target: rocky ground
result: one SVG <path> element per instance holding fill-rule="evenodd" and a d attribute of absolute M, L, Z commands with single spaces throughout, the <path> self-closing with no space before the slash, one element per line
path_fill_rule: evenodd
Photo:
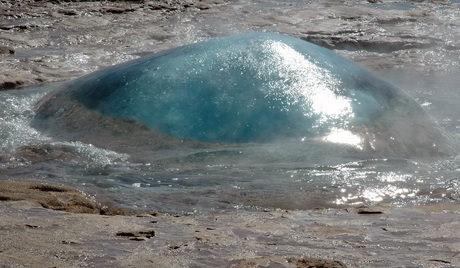
<path fill-rule="evenodd" d="M 231 1 L 217 0 L 162 1 L 135 0 L 129 1 L 38 1 L 29 0 L 17 1 L 2 0 L 0 4 L 0 89 L 9 89 L 59 81 L 66 81 L 109 65 L 126 61 L 153 52 L 210 38 L 246 32 L 263 31 L 277 32 L 301 38 L 331 49 L 373 70 L 398 67 L 409 68 L 422 72 L 459 70 L 460 34 L 460 3 L 456 1 L 366 1 L 362 0 L 344 1 L 315 1 L 235 0 Z"/>
<path fill-rule="evenodd" d="M 460 263 L 460 205 L 442 204 L 409 208 L 400 208 L 381 205 L 376 207 L 356 207 L 343 210 L 319 208 L 311 211 L 263 211 L 256 213 L 245 212 L 228 215 L 172 215 L 160 212 L 144 213 L 131 216 L 66 213 L 74 207 L 81 210 L 81 204 L 95 212 L 98 205 L 89 201 L 71 202 L 78 191 L 68 187 L 30 183 L 1 182 L 0 200 L 7 199 L 11 202 L 0 202 L 0 267 L 458 267 Z M 50 206 L 49 195 L 54 196 L 54 203 L 66 202 L 66 206 L 58 206 L 53 210 L 43 208 Z M 33 192 L 45 193 L 38 198 L 30 198 Z M 22 199 L 18 193 L 17 187 L 21 189 Z M 80 200 L 86 199 L 84 195 L 79 195 Z"/>
<path fill-rule="evenodd" d="M 0 181 L 0 267 L 246 267 L 460 267 L 460 208 L 458 204 L 442 204 L 409 208 L 386 207 L 337 209 L 320 209 L 308 211 L 263 211 L 255 213 L 237 213 L 230 215 L 170 215 L 159 212 L 136 215 L 98 215 L 106 210 L 75 189 L 62 186 Z M 101 68 L 169 48 L 215 37 L 254 31 L 270 31 L 291 35 L 322 45 L 373 70 L 405 68 L 424 73 L 444 71 L 460 72 L 460 3 L 456 1 L 302 1 L 239 0 L 141 1 L 34 1 L 30 0 L 14 1 L 0 0 L 0 89 L 17 89 L 35 85 L 66 81 Z M 96 214 L 77 214 L 73 212 L 96 212 Z M 125 214 L 122 210 L 112 214 Z"/>

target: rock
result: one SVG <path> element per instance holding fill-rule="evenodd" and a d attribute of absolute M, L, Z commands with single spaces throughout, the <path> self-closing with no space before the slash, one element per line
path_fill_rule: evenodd
<path fill-rule="evenodd" d="M 363 214 L 384 214 L 388 209 L 392 207 L 392 206 L 384 204 L 377 204 L 379 205 L 371 206 L 365 206 L 351 207 L 346 209 L 346 211 L 350 213 Z"/>
<path fill-rule="evenodd" d="M 93 70 L 127 60 L 126 55 L 139 55 L 140 51 L 158 51 L 212 37 L 219 37 L 237 32 L 276 32 L 301 38 L 331 49 L 374 70 L 403 66 L 426 72 L 437 69 L 454 71 L 458 69 L 457 61 L 460 47 L 454 40 L 458 40 L 456 32 L 447 29 L 460 26 L 454 12 L 459 4 L 446 1 L 410 1 L 401 5 L 410 6 L 409 10 L 398 9 L 398 5 L 379 0 L 337 2 L 337 1 L 292 2 L 266 1 L 262 3 L 251 3 L 245 0 L 234 6 L 233 1 L 215 0 L 171 1 L 155 0 L 119 1 L 70 1 L 66 0 L 38 1 L 25 0 L 21 1 L 2 1 L 3 8 L 0 12 L 0 44 L 25 53 L 38 55 L 47 53 L 43 48 L 66 49 L 65 56 L 53 57 L 52 62 L 64 62 L 69 65 L 71 70 Z M 19 60 L 5 68 L 5 60 L 11 57 L 1 57 L 2 71 L 24 69 L 31 70 L 32 79 L 24 80 L 25 85 L 37 84 L 37 75 L 45 82 L 57 81 L 54 77 L 34 71 L 42 62 Z M 78 57 L 91 49 L 105 49 L 90 60 Z M 2 88 L 22 86 L 12 80 Z M 431 59 L 434 63 L 426 64 L 431 51 L 435 53 Z M 446 6 L 445 12 L 438 12 L 440 4 Z M 11 55 L 7 48 L 0 55 Z M 158 32 L 171 34 L 171 38 L 162 34 L 155 36 Z M 176 21 L 180 12 L 183 21 Z M 163 30 L 153 30 L 152 24 Z M 68 79 L 76 76 L 69 72 Z M 382 7 L 395 7 L 394 11 Z"/>
<path fill-rule="evenodd" d="M 169 12 L 170 11 L 178 10 L 180 7 L 177 3 L 171 2 L 173 3 L 151 3 L 148 5 L 151 10 L 164 10 Z"/>
<path fill-rule="evenodd" d="M 0 180 L 0 201 L 11 201 L 26 200 L 35 202 L 46 208 L 71 212 L 84 213 L 94 213 L 99 214 L 101 210 L 101 206 L 98 204 L 88 199 L 83 193 L 72 187 L 60 185 L 43 184 L 36 182 L 32 182 L 10 181 Z"/>
<path fill-rule="evenodd" d="M 0 36 L 0 40 L 3 40 L 3 42 L 7 42 L 14 45 L 15 46 L 34 47 L 38 41 L 39 40 L 34 40 L 24 35 L 12 34 L 6 34 L 2 33 Z"/>
<path fill-rule="evenodd" d="M 126 7 L 109 7 L 111 8 L 107 8 L 103 10 L 108 13 L 119 14 L 127 12 L 133 12 L 137 9 L 134 8 Z"/>
<path fill-rule="evenodd" d="M 7 46 L 0 46 L 0 55 L 5 54 L 9 55 L 11 54 L 15 54 L 15 49 L 11 47 Z"/>
<path fill-rule="evenodd" d="M 165 40 L 174 38 L 174 34 L 169 33 L 165 32 L 158 32 L 150 35 L 150 38 L 156 40 L 161 41 L 165 41 Z"/>
<path fill-rule="evenodd" d="M 21 88 L 28 84 L 32 83 L 33 79 L 33 75 L 28 72 L 20 70 L 3 70 L 0 74 L 0 90 L 5 90 L 16 89 Z"/>
<path fill-rule="evenodd" d="M 148 231 L 133 231 L 119 232 L 115 235 L 122 237 L 128 238 L 128 239 L 136 241 L 144 241 L 147 239 L 149 239 L 155 236 L 155 231 L 151 230 L 146 230 Z"/>
<path fill-rule="evenodd" d="M 348 33 L 328 34 L 313 32 L 305 32 L 302 39 L 330 49 L 348 50 L 352 51 L 363 50 L 370 52 L 388 53 L 400 50 L 417 49 L 422 49 L 435 47 L 437 45 L 441 44 L 441 41 L 430 37 L 419 37 L 415 38 L 412 36 L 405 36 L 403 35 L 389 38 L 385 37 L 361 37 L 359 32 L 353 31 Z M 357 34 L 360 37 L 356 37 Z"/>
<path fill-rule="evenodd" d="M 460 267 L 460 262 L 457 256 L 460 249 L 458 242 L 460 236 L 458 218 L 458 204 L 455 210 L 433 209 L 428 213 L 412 208 L 391 208 L 384 217 L 366 217 L 332 209 L 323 213 L 308 211 L 290 211 L 292 218 L 282 218 L 271 213 L 251 212 L 210 215 L 192 215 L 188 217 L 159 216 L 154 224 L 149 217 L 109 216 L 104 215 L 67 213 L 40 208 L 35 203 L 24 201 L 10 202 L 0 202 L 0 264 L 6 267 L 96 267 L 109 263 L 111 267 L 226 267 L 368 267 L 387 267 L 428 266 L 448 264 L 452 267 Z M 44 185 L 32 190 L 42 193 L 63 194 L 61 186 Z M 327 223 L 329 227 L 319 227 L 333 231 L 327 233 L 317 228 L 319 223 Z M 400 247 L 402 238 L 405 246 Z M 0 186 L 1 192 L 6 187 Z"/>
<path fill-rule="evenodd" d="M 23 87 L 25 83 L 22 81 L 16 80 L 18 81 L 6 81 L 0 82 L 0 90 L 4 90 L 15 89 Z"/>
<path fill-rule="evenodd" d="M 71 16 L 78 15 L 78 12 L 76 10 L 72 9 L 62 9 L 64 10 L 59 10 L 58 12 L 65 15 Z"/>
<path fill-rule="evenodd" d="M 291 257 L 287 258 L 282 256 L 263 256 L 265 257 L 252 258 L 248 258 L 228 267 L 235 268 L 241 268 L 264 267 L 287 267 L 310 268 L 343 268 L 347 267 L 345 264 L 339 261 L 325 259 L 315 258 L 303 258 Z"/>
<path fill-rule="evenodd" d="M 295 263 L 296 264 L 298 268 L 332 268 L 347 267 L 345 264 L 339 261 L 323 259 L 311 258 L 303 258 L 299 259 L 295 258 L 289 258 L 289 262 L 291 263 Z"/>

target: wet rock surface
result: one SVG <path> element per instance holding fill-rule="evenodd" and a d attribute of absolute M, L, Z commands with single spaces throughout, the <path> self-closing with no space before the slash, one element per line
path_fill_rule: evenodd
<path fill-rule="evenodd" d="M 221 0 L 161 1 L 29 1 L 2 1 L 0 16 L 0 61 L 2 68 L 0 79 L 0 89 L 8 89 L 58 81 L 66 81 L 104 67 L 129 60 L 150 53 L 211 38 L 249 32 L 264 31 L 275 32 L 301 38 L 328 48 L 373 70 L 399 67 L 410 68 L 421 72 L 440 71 L 459 71 L 460 42 L 459 3 L 455 1 L 364 1 L 360 0 L 346 1 L 255 1 L 245 0 L 225 1 Z"/>
<path fill-rule="evenodd" d="M 411 208 L 389 208 L 382 214 L 359 214 L 337 209 L 322 209 L 302 211 L 269 211 L 254 213 L 245 212 L 228 215 L 171 215 L 164 213 L 141 214 L 137 216 L 111 216 L 88 214 L 76 214 L 46 209 L 27 201 L 0 202 L 0 262 L 6 267 L 14 267 L 19 264 L 28 267 L 69 267 L 86 266 L 109 267 L 150 267 L 154 265 L 158 267 L 424 267 L 456 267 L 460 264 L 458 239 L 460 239 L 459 206 L 452 204 L 441 204 Z"/>
<path fill-rule="evenodd" d="M 78 213 L 101 213 L 101 206 L 92 200 L 83 193 L 74 188 L 60 185 L 53 185 L 34 182 L 21 182 L 4 180 L 0 180 L 0 201 L 13 201 L 26 200 L 40 205 L 45 208 Z"/>

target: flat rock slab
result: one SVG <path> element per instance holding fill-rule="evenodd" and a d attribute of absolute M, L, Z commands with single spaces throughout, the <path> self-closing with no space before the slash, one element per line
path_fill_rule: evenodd
<path fill-rule="evenodd" d="M 273 265 L 277 267 L 383 267 L 460 266 L 460 221 L 459 205 L 451 204 L 412 208 L 386 208 L 384 213 L 366 214 L 350 213 L 345 210 L 327 209 L 318 209 L 314 211 L 273 211 L 211 215 L 170 215 L 161 213 L 143 214 L 137 216 L 110 216 L 90 214 L 77 214 L 46 209 L 30 201 L 0 202 L 0 262 L 7 267 L 21 265 L 28 267 L 79 267 L 83 266 L 104 267 L 149 267 L 154 264 L 158 267 L 265 267 Z"/>
<path fill-rule="evenodd" d="M 0 201 L 10 201 L 27 200 L 38 204 L 45 208 L 80 213 L 101 213 L 101 206 L 97 203 L 91 200 L 82 192 L 72 187 L 60 185 L 53 185 L 36 182 L 16 181 L 0 180 Z"/>

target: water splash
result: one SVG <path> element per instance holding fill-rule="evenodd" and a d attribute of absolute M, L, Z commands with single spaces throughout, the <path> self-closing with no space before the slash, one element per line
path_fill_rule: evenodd
<path fill-rule="evenodd" d="M 18 147 L 25 146 L 42 141 L 48 141 L 48 138 L 30 126 L 30 123 L 34 117 L 34 107 L 37 101 L 42 98 L 46 94 L 48 90 L 32 92 L 34 93 L 25 93 L 21 91 L 15 91 L 3 92 L 0 95 L 0 105 L 3 109 L 0 109 L 0 154 L 6 155 L 13 153 Z"/>

